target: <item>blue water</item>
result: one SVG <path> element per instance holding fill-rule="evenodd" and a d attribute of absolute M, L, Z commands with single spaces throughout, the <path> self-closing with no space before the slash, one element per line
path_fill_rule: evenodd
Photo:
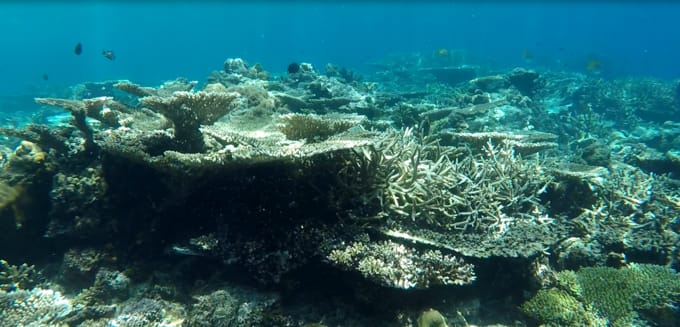
<path fill-rule="evenodd" d="M 0 8 L 0 30 L 2 34 L 2 51 L 0 55 L 0 95 L 33 94 L 52 86 L 121 78 L 156 85 L 161 81 L 181 76 L 202 81 L 212 70 L 221 69 L 225 57 L 241 57 L 251 64 L 258 62 L 273 74 L 282 74 L 290 61 L 312 62 L 319 69 L 330 63 L 361 71 L 367 69 L 367 64 L 396 53 L 431 53 L 440 48 L 465 50 L 470 64 L 496 69 L 518 66 L 585 72 L 589 62 L 597 61 L 602 77 L 651 76 L 667 79 L 680 78 L 680 27 L 673 21 L 680 17 L 680 6 L 669 2 L 620 4 L 612 2 L 590 4 L 585 2 L 544 5 L 539 2 L 478 2 L 449 3 L 443 1 L 423 3 L 409 2 L 288 2 L 239 2 L 230 4 L 218 2 L 152 2 L 135 3 L 131 2 L 56 2 L 1 3 Z M 100 54 L 103 49 L 114 50 L 118 59 L 109 62 Z M 77 57 L 72 50 L 79 41 L 83 46 L 83 54 Z"/>

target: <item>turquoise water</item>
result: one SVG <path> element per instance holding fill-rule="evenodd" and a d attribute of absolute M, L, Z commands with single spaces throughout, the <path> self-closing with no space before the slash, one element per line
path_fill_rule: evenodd
<path fill-rule="evenodd" d="M 0 3 L 0 249 L 0 326 L 157 327 L 231 327 L 680 326 L 680 65 L 679 5 L 669 2 L 650 2 L 426 1 L 277 1 L 117 1 L 19 1 Z"/>
<path fill-rule="evenodd" d="M 271 73 L 283 73 L 290 61 L 310 62 L 319 67 L 331 63 L 360 71 L 368 69 L 367 64 L 395 53 L 430 53 L 441 48 L 466 50 L 470 63 L 497 68 L 536 66 L 564 70 L 585 71 L 590 60 L 600 61 L 602 76 L 643 75 L 669 79 L 680 76 L 676 58 L 680 56 L 680 34 L 674 21 L 680 14 L 680 6 L 669 2 L 636 3 L 588 2 L 545 4 L 538 2 L 471 2 L 452 3 L 445 1 L 424 2 L 294 1 L 270 2 L 263 1 L 226 3 L 209 1 L 192 3 L 186 2 L 37 2 L 0 4 L 0 28 L 3 32 L 0 71 L 0 94 L 31 93 L 51 85 L 68 85 L 87 81 L 126 78 L 142 83 L 153 83 L 181 76 L 199 80 L 228 57 L 241 57 L 252 63 L 259 62 Z M 114 62 L 100 56 L 103 49 L 114 50 L 117 56 Z M 80 41 L 83 45 L 83 55 L 75 56 L 72 49 Z M 42 80 L 43 74 L 48 74 L 49 81 Z"/>

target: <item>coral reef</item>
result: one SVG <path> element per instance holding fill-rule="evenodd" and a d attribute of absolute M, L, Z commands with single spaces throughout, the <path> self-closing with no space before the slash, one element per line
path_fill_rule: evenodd
<path fill-rule="evenodd" d="M 4 325 L 28 325 L 31 318 L 47 325 L 100 326 L 434 326 L 510 324 L 583 325 L 677 324 L 678 275 L 680 195 L 679 125 L 671 121 L 678 112 L 677 84 L 649 79 L 608 80 L 577 74 L 518 69 L 477 77 L 479 71 L 443 49 L 433 56 L 413 55 L 390 58 L 365 77 L 329 64 L 324 75 L 305 62 L 283 76 L 271 76 L 259 65 L 248 65 L 243 59 L 230 58 L 202 84 L 182 78 L 149 88 L 125 80 L 87 83 L 36 99 L 46 112 L 0 128 L 0 198 L 0 255 L 19 266 L 0 261 L 0 321 Z M 277 294 L 227 287 L 226 283 L 252 283 Z M 25 312 L 22 302 L 49 308 Z M 65 292 L 47 294 L 46 285 Z"/>

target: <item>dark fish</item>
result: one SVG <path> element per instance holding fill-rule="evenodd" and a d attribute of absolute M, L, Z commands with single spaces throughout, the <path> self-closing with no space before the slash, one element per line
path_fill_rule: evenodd
<path fill-rule="evenodd" d="M 300 65 L 298 63 L 294 62 L 289 64 L 287 70 L 289 74 L 293 74 L 298 73 L 300 69 Z"/>
<path fill-rule="evenodd" d="M 116 58 L 115 53 L 111 50 L 104 50 L 103 49 L 102 54 L 106 59 L 111 60 L 115 60 Z"/>
<path fill-rule="evenodd" d="M 80 55 L 82 52 L 82 45 L 81 43 L 77 43 L 77 44 L 74 49 L 74 53 L 77 55 Z"/>
<path fill-rule="evenodd" d="M 48 74 L 44 73 L 42 76 L 42 79 L 45 81 L 47 81 L 49 78 Z"/>

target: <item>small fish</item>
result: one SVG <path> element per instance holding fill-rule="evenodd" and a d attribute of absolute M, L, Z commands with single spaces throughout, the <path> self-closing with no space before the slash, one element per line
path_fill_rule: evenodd
<path fill-rule="evenodd" d="M 115 60 L 116 58 L 116 57 L 115 53 L 111 50 L 104 50 L 103 49 L 102 54 L 106 59 L 111 60 Z"/>
<path fill-rule="evenodd" d="M 436 56 L 441 57 L 449 57 L 450 55 L 448 49 L 444 48 L 440 48 L 435 52 Z"/>
<path fill-rule="evenodd" d="M 77 55 L 81 55 L 82 51 L 82 45 L 79 41 L 79 44 L 78 42 L 74 49 L 74 53 Z"/>
<path fill-rule="evenodd" d="M 45 72 L 42 76 L 42 78 L 44 81 L 48 81 L 49 79 L 48 73 L 47 75 Z"/>
<path fill-rule="evenodd" d="M 173 245 L 170 249 L 170 252 L 178 255 L 193 256 L 203 256 L 203 254 L 197 252 L 187 247 L 185 247 L 177 245 Z"/>
<path fill-rule="evenodd" d="M 527 61 L 531 61 L 534 57 L 532 52 L 528 50 L 524 50 L 522 53 L 522 58 Z"/>

